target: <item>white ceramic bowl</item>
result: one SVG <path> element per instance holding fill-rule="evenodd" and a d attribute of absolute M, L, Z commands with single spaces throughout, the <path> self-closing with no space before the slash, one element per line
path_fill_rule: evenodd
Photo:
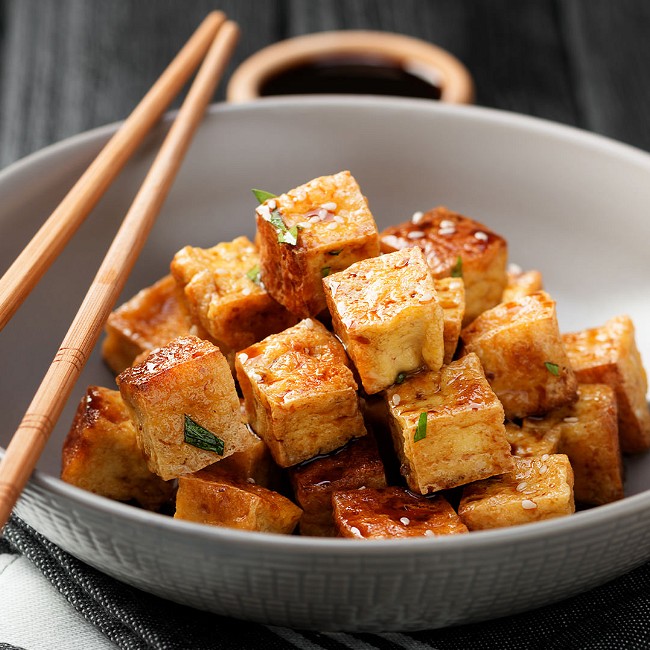
<path fill-rule="evenodd" d="M 204 122 L 158 222 L 126 288 L 125 298 L 165 274 L 173 253 L 185 244 L 208 246 L 254 229 L 252 186 L 279 192 L 319 175 L 350 168 L 366 194 L 380 226 L 406 219 L 414 212 L 442 203 L 486 223 L 510 241 L 511 260 L 543 271 L 548 290 L 558 300 L 560 323 L 564 330 L 596 325 L 619 313 L 629 313 L 637 324 L 639 345 L 647 363 L 650 359 L 649 254 L 650 156 L 612 141 L 539 120 L 472 107 L 452 107 L 425 101 L 364 98 L 288 99 L 214 108 Z M 94 354 L 32 480 L 16 508 L 19 516 L 71 554 L 120 580 L 163 597 L 222 614 L 281 625 L 348 630 L 403 630 L 443 626 L 501 616 L 556 601 L 607 581 L 650 559 L 650 455 L 627 461 L 627 499 L 568 517 L 531 525 L 444 538 L 366 542 L 246 533 L 174 520 L 97 497 L 58 481 L 60 450 L 75 404 L 89 382 L 112 386 L 112 377 Z M 5 444 L 20 419 L 160 141 L 163 125 L 122 175 L 16 317 L 0 335 L 0 443 Z M 12 166 L 0 176 L 0 264 L 7 265 L 113 131 L 112 125 L 65 141 Z"/>

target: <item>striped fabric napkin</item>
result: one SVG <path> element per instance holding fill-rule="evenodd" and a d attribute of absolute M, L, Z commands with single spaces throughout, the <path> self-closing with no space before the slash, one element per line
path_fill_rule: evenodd
<path fill-rule="evenodd" d="M 77 560 L 54 545 L 14 516 L 5 528 L 4 539 L 0 539 L 0 553 L 17 553 L 28 559 L 81 616 L 78 621 L 90 623 L 117 647 L 130 650 L 150 648 L 163 650 L 262 649 L 297 648 L 309 650 L 378 649 L 436 650 L 531 649 L 645 649 L 650 648 L 650 563 L 618 579 L 588 593 L 536 611 L 494 621 L 453 628 L 409 633 L 359 634 L 303 631 L 238 621 L 180 606 L 142 592 L 112 579 Z M 47 629 L 47 611 L 32 611 L 35 623 Z M 0 650 L 14 650 L 16 646 L 5 643 L 0 634 Z"/>

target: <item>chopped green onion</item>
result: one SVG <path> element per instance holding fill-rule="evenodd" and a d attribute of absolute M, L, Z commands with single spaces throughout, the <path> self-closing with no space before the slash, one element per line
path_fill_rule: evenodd
<path fill-rule="evenodd" d="M 277 195 L 263 190 L 255 189 L 251 189 L 252 192 L 260 204 L 264 203 L 267 199 L 276 198 Z"/>
<path fill-rule="evenodd" d="M 545 362 L 544 364 L 546 368 L 549 372 L 555 376 L 559 376 L 559 365 L 551 362 Z"/>
<path fill-rule="evenodd" d="M 261 280 L 261 271 L 259 265 L 256 265 L 250 269 L 246 274 L 247 278 L 254 283 L 259 285 Z"/>
<path fill-rule="evenodd" d="M 451 277 L 458 278 L 463 278 L 463 264 L 461 256 L 459 255 L 454 265 L 451 270 Z"/>
<path fill-rule="evenodd" d="M 425 438 L 426 438 L 427 428 L 427 411 L 420 414 L 417 425 L 414 437 L 414 442 L 417 442 Z"/>
<path fill-rule="evenodd" d="M 331 270 L 331 267 L 327 266 L 328 267 L 324 267 L 321 269 L 321 273 L 322 277 L 326 277 L 330 274 Z"/>
<path fill-rule="evenodd" d="M 402 372 L 399 372 L 395 380 L 395 383 L 398 384 L 402 384 L 404 381 L 406 377 L 406 373 Z"/>
<path fill-rule="evenodd" d="M 208 430 L 197 423 L 185 413 L 184 418 L 184 442 L 200 449 L 217 453 L 219 455 L 223 455 L 225 446 L 224 441 Z"/>
<path fill-rule="evenodd" d="M 333 256 L 337 256 L 344 250 L 342 249 L 336 249 L 338 250 L 333 250 L 328 252 L 328 254 Z"/>

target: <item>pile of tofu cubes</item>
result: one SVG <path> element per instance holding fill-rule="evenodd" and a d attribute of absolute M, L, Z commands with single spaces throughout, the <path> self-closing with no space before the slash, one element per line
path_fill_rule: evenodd
<path fill-rule="evenodd" d="M 257 190 L 255 243 L 243 236 L 207 249 L 187 246 L 175 255 L 168 275 L 118 308 L 109 319 L 102 354 L 117 376 L 118 391 L 92 385 L 82 400 L 63 450 L 63 480 L 98 494 L 186 520 L 247 530 L 362 539 L 444 535 L 527 523 L 574 513 L 576 505 L 600 505 L 623 498 L 622 453 L 639 453 L 650 448 L 650 414 L 646 400 L 647 383 L 630 318 L 618 315 L 597 328 L 561 335 L 553 299 L 543 290 L 541 273 L 508 267 L 506 240 L 478 222 L 440 206 L 380 232 L 356 180 L 346 171 L 313 180 L 279 196 Z"/>

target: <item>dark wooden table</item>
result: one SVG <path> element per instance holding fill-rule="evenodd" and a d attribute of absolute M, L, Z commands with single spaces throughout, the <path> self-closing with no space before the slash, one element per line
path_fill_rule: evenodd
<path fill-rule="evenodd" d="M 646 0 L 391 0 L 139 0 L 0 0 L 0 167 L 63 137 L 125 117 L 208 11 L 219 7 L 242 26 L 242 37 L 231 69 L 252 53 L 270 43 L 299 34 L 332 29 L 376 29 L 405 33 L 439 44 L 459 57 L 475 76 L 478 104 L 534 115 L 589 129 L 650 150 L 650 3 Z"/>

